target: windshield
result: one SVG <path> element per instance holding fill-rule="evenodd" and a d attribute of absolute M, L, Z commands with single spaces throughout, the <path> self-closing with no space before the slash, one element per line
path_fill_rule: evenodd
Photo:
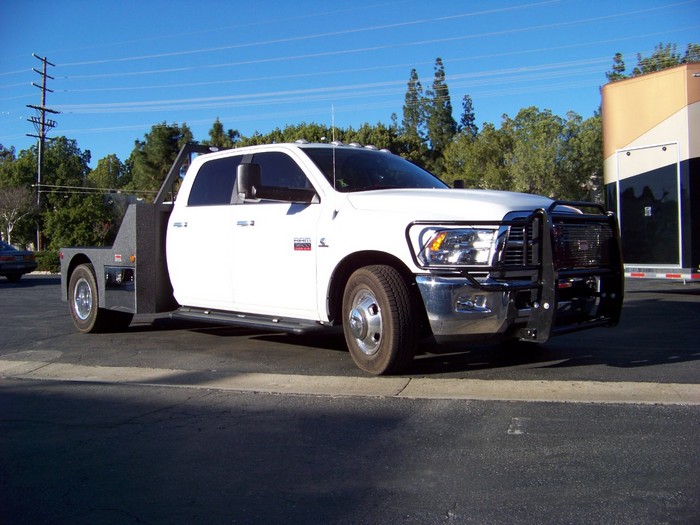
<path fill-rule="evenodd" d="M 304 150 L 325 176 L 328 181 L 338 192 L 355 192 L 382 189 L 409 188 L 449 188 L 443 182 L 430 173 L 403 158 L 390 153 L 373 150 L 341 147 L 332 148 L 304 148 Z"/>

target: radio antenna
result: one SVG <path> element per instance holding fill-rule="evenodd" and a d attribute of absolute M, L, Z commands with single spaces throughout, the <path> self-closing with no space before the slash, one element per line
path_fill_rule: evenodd
<path fill-rule="evenodd" d="M 331 106 L 332 118 L 332 146 L 333 144 L 332 153 L 332 158 L 333 166 L 332 164 L 333 174 L 333 189 L 335 190 L 337 189 L 336 184 L 336 143 L 335 133 L 334 110 L 334 105 Z"/>
<path fill-rule="evenodd" d="M 334 111 L 334 105 L 331 106 L 332 118 L 332 139 L 333 143 L 336 139 L 335 134 Z"/>

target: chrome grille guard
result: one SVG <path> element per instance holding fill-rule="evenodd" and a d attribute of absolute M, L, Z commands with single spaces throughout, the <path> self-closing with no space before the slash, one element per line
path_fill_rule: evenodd
<path fill-rule="evenodd" d="M 519 330 L 518 337 L 523 340 L 545 342 L 553 336 L 598 326 L 614 326 L 619 322 L 624 292 L 624 275 L 618 225 L 615 215 L 597 204 L 573 201 L 555 201 L 547 208 L 540 208 L 527 215 L 503 221 L 414 221 L 406 228 L 406 237 L 414 263 L 431 274 L 465 278 L 476 288 L 492 292 L 530 292 L 530 315 L 526 326 Z M 479 227 L 492 227 L 508 233 L 514 228 L 522 232 L 516 240 L 521 256 L 508 253 L 509 245 L 507 239 L 503 251 L 497 255 L 492 266 L 462 266 L 429 268 L 421 262 L 410 238 L 409 232 L 414 226 Z M 594 294 L 598 303 L 593 314 L 584 320 L 573 323 L 557 322 L 559 284 L 575 279 L 595 278 L 599 281 Z M 586 258 L 578 253 L 571 254 L 572 242 L 578 242 L 578 252 L 588 251 L 592 243 L 598 251 L 596 259 Z M 573 241 L 556 237 L 558 231 L 565 233 L 590 226 L 588 235 L 572 235 Z M 570 208 L 565 212 L 555 209 L 559 207 Z M 584 213 L 581 209 L 594 210 L 594 213 Z M 600 238 L 603 232 L 606 238 Z"/>

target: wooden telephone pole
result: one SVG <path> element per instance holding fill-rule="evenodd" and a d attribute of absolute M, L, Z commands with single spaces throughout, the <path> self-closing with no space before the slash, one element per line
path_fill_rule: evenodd
<path fill-rule="evenodd" d="M 43 63 L 42 71 L 32 68 L 34 72 L 38 73 L 42 78 L 41 86 L 33 82 L 31 84 L 41 90 L 41 105 L 27 105 L 27 107 L 36 110 L 36 115 L 27 119 L 34 124 L 36 134 L 27 134 L 27 135 L 38 139 L 37 179 L 36 188 L 37 193 L 36 198 L 36 205 L 39 212 L 41 211 L 42 177 L 42 171 L 46 136 L 47 132 L 56 126 L 56 122 L 48 117 L 47 119 L 47 114 L 58 114 L 58 111 L 46 107 L 46 93 L 54 91 L 47 88 L 47 79 L 55 80 L 47 74 L 47 65 L 55 67 L 55 64 L 48 61 L 46 57 L 40 57 L 35 54 L 32 55 Z M 37 232 L 36 251 L 42 250 L 42 237 L 40 225 L 37 222 Z"/>

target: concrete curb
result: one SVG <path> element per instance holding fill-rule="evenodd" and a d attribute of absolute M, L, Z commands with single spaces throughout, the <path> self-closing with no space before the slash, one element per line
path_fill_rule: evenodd
<path fill-rule="evenodd" d="M 262 393 L 331 396 L 389 397 L 419 399 L 446 399 L 615 404 L 700 405 L 700 384 L 621 382 L 558 381 L 528 381 L 389 377 L 353 377 L 242 373 L 227 374 L 214 371 L 206 371 L 151 368 L 90 366 L 32 361 L 0 360 L 0 378 L 162 386 Z"/>

